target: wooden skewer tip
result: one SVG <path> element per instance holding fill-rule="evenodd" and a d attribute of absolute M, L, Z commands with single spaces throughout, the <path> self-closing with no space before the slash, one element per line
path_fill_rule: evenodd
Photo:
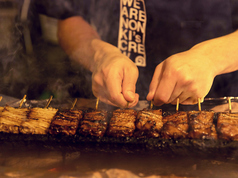
<path fill-rule="evenodd" d="M 198 110 L 201 111 L 201 100 L 202 99 L 198 98 Z"/>
<path fill-rule="evenodd" d="M 25 94 L 21 101 L 19 105 L 19 108 L 21 108 L 23 104 L 26 100 L 26 96 Z"/>
<path fill-rule="evenodd" d="M 75 106 L 77 102 L 77 98 L 75 98 L 71 108 L 71 110 L 74 109 Z"/>
<path fill-rule="evenodd" d="M 153 100 L 151 100 L 150 107 L 150 109 L 153 109 Z"/>
<path fill-rule="evenodd" d="M 231 99 L 232 98 L 228 97 L 228 100 L 229 112 L 233 111 L 232 110 L 231 103 Z"/>
<path fill-rule="evenodd" d="M 179 109 L 179 98 L 177 98 L 176 111 L 177 113 Z"/>
<path fill-rule="evenodd" d="M 49 106 L 51 101 L 53 97 L 52 95 L 51 95 L 45 107 L 45 108 L 49 108 L 47 107 Z"/>
<path fill-rule="evenodd" d="M 98 108 L 99 101 L 99 97 L 97 97 L 95 109 L 97 110 Z"/>
<path fill-rule="evenodd" d="M 129 102 L 127 102 L 126 108 L 129 108 Z"/>

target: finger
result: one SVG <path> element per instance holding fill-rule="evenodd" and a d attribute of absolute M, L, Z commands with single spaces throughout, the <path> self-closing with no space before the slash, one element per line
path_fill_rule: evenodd
<path fill-rule="evenodd" d="M 197 103 L 197 97 L 193 97 L 196 96 L 192 93 L 188 92 L 184 91 L 186 92 L 182 92 L 178 97 L 180 101 L 180 104 L 188 105 L 192 105 Z M 176 104 L 177 99 L 175 99 L 170 103 L 172 104 Z"/>
<path fill-rule="evenodd" d="M 175 104 L 177 104 L 177 98 L 179 98 L 180 103 L 181 101 L 181 97 L 182 91 L 183 91 L 181 87 L 178 86 L 178 82 L 177 84 L 176 82 L 174 90 L 172 92 L 170 97 L 168 101 L 168 103 Z"/>
<path fill-rule="evenodd" d="M 105 89 L 106 87 L 104 82 L 101 76 L 97 73 L 95 73 L 97 74 L 93 73 L 92 78 L 92 90 L 93 94 L 95 97 L 99 97 L 99 95 L 105 96 L 105 91 L 106 91 Z"/>
<path fill-rule="evenodd" d="M 99 100 L 101 101 L 107 104 L 108 104 L 119 107 L 123 107 L 125 105 L 126 101 L 125 101 L 122 103 L 119 102 L 121 101 L 114 99 L 116 100 L 112 100 L 111 93 L 107 91 L 111 89 L 109 89 L 107 88 L 105 83 L 101 82 L 94 82 L 93 80 L 92 89 L 93 95 L 97 98 L 101 99 Z M 119 94 L 122 96 L 122 93 Z"/>
<path fill-rule="evenodd" d="M 179 98 L 180 103 L 181 103 L 186 100 L 190 97 L 195 95 L 193 91 L 192 93 L 189 89 L 188 91 L 188 86 L 186 85 L 184 85 L 184 83 L 180 81 L 178 81 L 180 79 L 177 79 L 176 85 L 175 86 L 173 92 L 172 91 L 169 101 L 168 99 L 168 103 L 174 104 L 177 103 L 177 98 Z"/>
<path fill-rule="evenodd" d="M 158 87 L 161 75 L 163 66 L 163 62 L 156 67 L 156 68 L 149 87 L 149 92 L 147 96 L 147 100 L 149 101 L 153 100 L 157 87 Z"/>
<path fill-rule="evenodd" d="M 105 97 L 98 96 L 100 97 L 98 97 L 100 101 L 101 102 L 106 103 L 106 104 L 118 107 L 118 105 L 114 103 L 113 103 Z"/>
<path fill-rule="evenodd" d="M 139 96 L 137 93 L 135 96 L 135 100 L 134 101 L 129 103 L 127 101 L 126 105 L 119 106 L 119 105 L 114 103 L 107 99 L 108 98 L 102 95 L 98 96 L 97 99 L 98 97 L 100 101 L 107 104 L 118 107 L 126 108 L 130 108 L 136 106 L 139 100 Z"/>
<path fill-rule="evenodd" d="M 115 104 L 120 107 L 122 107 L 126 106 L 127 102 L 124 97 L 122 93 L 122 79 L 123 81 L 122 75 L 119 75 L 119 72 L 115 72 L 114 74 L 105 81 L 105 84 L 107 91 L 108 94 L 107 97 L 110 102 Z"/>
<path fill-rule="evenodd" d="M 109 102 L 107 94 L 105 91 L 106 90 L 101 89 L 104 87 L 99 87 L 98 85 L 98 87 L 94 85 L 93 84 L 92 91 L 94 96 L 102 102 L 107 103 L 105 104 L 116 105 L 114 104 L 110 102 Z M 94 89 L 95 88 L 97 89 Z"/>
<path fill-rule="evenodd" d="M 198 103 L 198 99 L 194 97 L 190 97 L 188 98 L 182 102 L 181 103 L 181 104 L 186 105 L 193 105 Z"/>
<path fill-rule="evenodd" d="M 125 108 L 130 108 L 136 106 L 139 101 L 139 93 L 138 95 L 136 92 L 134 101 L 130 102 L 127 102 L 127 104 Z"/>
<path fill-rule="evenodd" d="M 92 90 L 95 97 L 100 97 L 100 100 L 105 103 L 120 107 L 124 107 L 125 106 L 127 102 L 124 97 L 122 93 L 122 82 L 123 74 L 120 75 L 120 71 L 116 71 L 116 69 L 110 76 L 110 77 L 102 79 L 100 75 L 93 75 L 92 82 Z"/>
<path fill-rule="evenodd" d="M 169 103 L 168 102 L 171 96 L 176 85 L 176 76 L 172 76 L 167 74 L 163 74 L 161 77 L 161 81 L 160 81 L 155 94 L 154 99 L 154 104 L 158 106 L 159 106 L 165 103 Z"/>
<path fill-rule="evenodd" d="M 204 100 L 204 97 L 199 97 L 194 96 L 190 97 L 183 101 L 181 104 L 187 105 L 191 105 L 198 104 L 198 98 L 200 98 L 200 102 L 201 104 Z"/>
<path fill-rule="evenodd" d="M 125 100 L 129 102 L 133 102 L 135 100 L 136 94 L 135 92 L 136 88 L 136 84 L 138 77 L 139 73 L 137 68 L 132 68 L 128 69 L 128 68 L 124 70 L 123 77 L 122 86 L 122 90 Z"/>
<path fill-rule="evenodd" d="M 139 93 L 138 95 L 136 92 L 134 101 L 129 103 L 128 108 L 130 108 L 136 106 L 139 101 Z"/>
<path fill-rule="evenodd" d="M 120 107 L 124 107 L 122 106 L 117 103 L 111 101 L 109 95 L 108 95 L 109 93 L 104 89 L 106 88 L 101 87 L 101 88 L 97 90 L 93 90 L 93 92 L 94 96 L 100 100 L 102 102 L 113 106 Z"/>

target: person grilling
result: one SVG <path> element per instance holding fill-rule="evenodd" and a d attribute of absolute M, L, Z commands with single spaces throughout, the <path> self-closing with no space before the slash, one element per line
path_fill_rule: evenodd
<path fill-rule="evenodd" d="M 57 14 L 55 11 L 47 11 L 47 9 L 41 9 L 42 13 L 59 18 L 58 29 L 58 36 L 60 45 L 72 60 L 78 64 L 83 66 L 92 72 L 92 89 L 94 96 L 98 98 L 105 103 L 121 107 L 132 107 L 136 105 L 140 99 L 153 100 L 153 104 L 158 106 L 167 103 L 175 104 L 178 97 L 181 104 L 189 105 L 197 103 L 198 98 L 202 100 L 206 97 L 234 96 L 238 95 L 236 88 L 238 84 L 237 74 L 238 66 L 238 37 L 237 24 L 234 11 L 237 5 L 236 1 L 216 0 L 189 1 L 185 0 L 171 0 L 173 1 L 157 0 L 88 0 L 86 1 L 58 1 L 56 8 L 60 9 Z"/>

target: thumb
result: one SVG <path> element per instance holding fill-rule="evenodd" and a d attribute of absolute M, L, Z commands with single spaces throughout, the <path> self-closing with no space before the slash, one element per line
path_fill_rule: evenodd
<path fill-rule="evenodd" d="M 149 92 L 147 96 L 147 100 L 149 101 L 153 100 L 156 90 L 159 84 L 163 68 L 163 62 L 157 66 L 154 72 L 154 73 L 151 83 L 150 82 Z"/>
<path fill-rule="evenodd" d="M 133 102 L 135 100 L 136 96 L 135 89 L 136 91 L 136 84 L 138 77 L 139 74 L 138 69 L 137 67 L 131 67 L 133 68 L 126 69 L 125 68 L 124 73 L 122 85 L 122 92 L 124 97 L 126 101 L 131 102 Z"/>

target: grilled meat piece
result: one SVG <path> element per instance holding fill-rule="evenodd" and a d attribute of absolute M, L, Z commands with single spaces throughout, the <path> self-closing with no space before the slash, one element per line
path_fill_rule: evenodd
<path fill-rule="evenodd" d="M 215 139 L 217 138 L 217 134 L 215 128 L 215 126 L 213 122 L 214 112 L 212 111 L 189 111 L 188 114 L 189 128 L 189 132 L 188 136 L 189 138 L 200 139 Z"/>
<path fill-rule="evenodd" d="M 20 133 L 27 134 L 46 134 L 48 131 L 50 124 L 58 109 L 52 108 L 31 108 L 29 113 L 28 115 L 28 119 L 23 122 L 19 128 L 20 132 Z"/>
<path fill-rule="evenodd" d="M 146 137 L 144 136 L 153 137 L 159 137 L 161 128 L 163 127 L 162 116 L 162 111 L 161 109 L 157 110 L 153 110 L 145 109 L 138 112 L 137 117 L 135 124 L 136 128 L 135 135 L 137 137 Z"/>
<path fill-rule="evenodd" d="M 217 124 L 217 128 L 218 136 L 220 139 L 233 140 L 238 140 L 238 113 L 219 113 L 218 115 Z"/>
<path fill-rule="evenodd" d="M 109 136 L 118 137 L 130 137 L 132 136 L 135 129 L 135 122 L 137 113 L 135 110 L 131 109 L 118 109 L 114 111 L 113 111 L 111 120 L 110 121 L 109 125 L 108 134 Z"/>
<path fill-rule="evenodd" d="M 90 111 L 84 114 L 84 117 L 80 125 L 79 132 L 81 134 L 87 136 L 89 135 L 94 136 L 101 137 L 105 134 L 107 127 L 107 115 L 108 115 L 107 111 L 101 110 L 96 110 L 94 111 Z"/>
<path fill-rule="evenodd" d="M 3 111 L 4 107 L 0 107 L 0 113 Z"/>
<path fill-rule="evenodd" d="M 182 111 L 178 112 L 174 113 L 176 114 L 170 114 L 164 117 L 163 119 L 164 125 L 161 134 L 163 138 L 169 139 L 174 138 L 174 139 L 181 138 L 186 138 L 188 134 L 188 120 L 187 113 Z"/>
<path fill-rule="evenodd" d="M 78 128 L 79 122 L 82 118 L 83 116 L 83 112 L 80 110 L 61 110 L 63 111 L 58 111 L 54 117 L 50 125 L 49 132 L 50 134 L 55 135 L 75 135 Z"/>
<path fill-rule="evenodd" d="M 27 115 L 29 111 L 29 109 L 27 108 L 15 108 L 8 106 L 6 106 L 2 111 L 1 115 L 0 116 L 0 132 L 13 133 L 18 134 L 19 132 L 19 128 L 21 124 L 24 120 L 27 120 Z"/>

